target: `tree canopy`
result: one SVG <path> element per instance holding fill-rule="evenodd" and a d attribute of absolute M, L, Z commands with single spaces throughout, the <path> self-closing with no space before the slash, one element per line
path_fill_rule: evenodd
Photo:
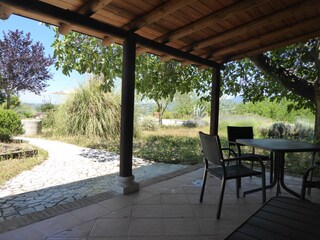
<path fill-rule="evenodd" d="M 319 87 L 320 75 L 320 45 L 318 39 L 312 39 L 308 41 L 299 43 L 278 49 L 243 60 L 226 64 L 223 77 L 225 86 L 225 92 L 228 94 L 241 94 L 245 101 L 260 101 L 266 98 L 271 100 L 280 101 L 285 98 L 293 102 L 288 108 L 311 108 L 315 113 L 315 137 L 318 142 L 320 139 L 320 91 Z"/>
<path fill-rule="evenodd" d="M 47 82 L 51 77 L 48 67 L 53 64 L 54 60 L 50 56 L 46 57 L 44 53 L 44 46 L 39 42 L 33 43 L 30 37 L 30 33 L 25 34 L 24 36 L 23 31 L 15 30 L 17 31 L 9 31 L 8 34 L 3 33 L 3 40 L 0 40 L 0 89 L 4 92 L 7 102 L 7 108 L 10 109 L 10 95 L 23 91 L 29 91 L 38 94 L 47 87 Z"/>
<path fill-rule="evenodd" d="M 267 98 L 274 102 L 285 98 L 295 103 L 290 107 L 301 108 L 309 108 L 314 110 L 316 115 L 315 126 L 316 139 L 320 139 L 320 98 L 319 85 L 320 67 L 319 42 L 317 38 L 306 42 L 296 44 L 252 57 L 238 61 L 226 63 L 222 72 L 222 93 L 230 95 L 241 95 L 246 102 L 250 101 L 257 102 Z M 209 70 L 200 70 L 194 66 L 182 67 L 174 61 L 162 63 L 157 56 L 143 54 L 137 57 L 136 74 L 136 89 L 142 96 L 154 99 L 172 98 L 176 92 L 185 93 L 194 91 L 203 98 L 208 99 L 210 96 L 211 74 Z M 120 46 L 103 47 L 102 41 L 72 32 L 63 37 L 57 35 L 54 43 L 55 55 L 58 59 L 56 66 L 61 67 L 66 74 L 75 69 L 82 73 L 86 72 L 98 74 L 103 74 L 107 84 L 113 83 L 113 77 L 120 76 L 121 68 L 121 50 Z"/>
<path fill-rule="evenodd" d="M 211 83 L 211 76 L 210 72 L 200 70 L 193 66 L 182 67 L 180 62 L 174 61 L 162 62 L 158 56 L 147 54 L 142 54 L 137 56 L 136 65 L 136 89 L 138 94 L 145 98 L 151 99 L 155 101 L 157 105 L 157 112 L 159 112 L 159 120 L 161 123 L 161 116 L 168 103 L 173 100 L 174 96 L 177 92 L 182 93 L 187 93 L 194 90 L 199 94 L 209 91 Z M 54 56 L 57 60 L 55 64 L 56 68 L 61 68 L 64 74 L 69 75 L 73 69 L 82 74 L 89 73 L 99 75 L 105 80 L 104 88 L 109 91 L 114 85 L 114 81 L 116 77 L 121 77 L 122 69 L 122 47 L 118 45 L 113 45 L 106 48 L 101 41 L 95 38 L 74 32 L 71 32 L 62 37 L 56 30 L 55 40 L 53 44 L 54 48 Z"/>

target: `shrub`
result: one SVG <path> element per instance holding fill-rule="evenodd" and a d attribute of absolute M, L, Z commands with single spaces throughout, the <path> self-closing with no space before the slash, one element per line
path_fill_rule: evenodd
<path fill-rule="evenodd" d="M 38 109 L 39 112 L 46 113 L 51 111 L 54 110 L 55 106 L 54 104 L 47 102 L 49 103 L 44 103 L 39 106 Z"/>
<path fill-rule="evenodd" d="M 276 122 L 278 123 L 274 123 L 268 128 L 262 128 L 260 129 L 260 133 L 263 137 L 278 138 L 282 138 L 295 140 L 304 141 L 313 141 L 313 139 L 314 131 L 312 127 L 304 125 L 301 123 L 290 124 L 286 124 L 282 122 Z"/>
<path fill-rule="evenodd" d="M 0 109 L 0 141 L 9 141 L 12 136 L 17 135 L 25 133 L 24 132 L 21 122 L 20 118 L 19 118 L 18 114 L 11 110 L 4 110 Z"/>
<path fill-rule="evenodd" d="M 191 137 L 169 136 L 149 136 L 143 138 L 138 142 L 135 143 L 134 154 L 136 157 L 140 157 L 149 160 L 166 163 L 189 164 L 197 164 L 202 162 L 202 156 L 200 150 L 200 145 L 198 137 Z"/>
<path fill-rule="evenodd" d="M 140 125 L 141 129 L 145 131 L 155 131 L 158 127 L 158 123 L 155 119 L 155 118 L 151 116 L 146 116 L 148 117 L 145 117 L 141 120 Z"/>
<path fill-rule="evenodd" d="M 196 128 L 197 126 L 197 122 L 193 120 L 187 120 L 189 121 L 184 121 L 182 124 L 182 126 L 189 128 Z"/>
<path fill-rule="evenodd" d="M 119 137 L 120 129 L 120 103 L 119 98 L 109 93 L 104 92 L 101 88 L 100 81 L 93 79 L 86 84 L 77 89 L 66 101 L 63 105 L 58 106 L 57 110 L 53 112 L 53 124 L 53 129 L 56 134 L 64 136 L 81 136 L 91 138 L 95 138 L 110 139 Z"/>
<path fill-rule="evenodd" d="M 22 118 L 31 118 L 35 116 L 36 112 L 34 108 L 29 105 L 25 104 L 20 104 L 20 105 L 14 108 L 13 110 Z"/>

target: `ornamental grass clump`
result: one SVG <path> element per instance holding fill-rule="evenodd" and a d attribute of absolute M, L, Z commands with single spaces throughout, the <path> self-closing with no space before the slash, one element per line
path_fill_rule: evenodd
<path fill-rule="evenodd" d="M 90 138 L 109 139 L 119 138 L 120 128 L 120 101 L 118 97 L 110 93 L 104 92 L 101 87 L 101 81 L 93 79 L 86 84 L 80 87 L 71 95 L 69 97 L 64 104 L 60 105 L 54 113 L 54 124 L 53 129 L 56 134 L 68 136 L 78 136 Z"/>

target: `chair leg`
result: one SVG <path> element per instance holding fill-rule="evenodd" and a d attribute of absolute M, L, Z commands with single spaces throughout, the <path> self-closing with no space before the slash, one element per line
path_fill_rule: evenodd
<path fill-rule="evenodd" d="M 266 203 L 266 183 L 265 174 L 262 174 L 261 178 L 262 180 L 262 202 L 265 203 Z"/>
<path fill-rule="evenodd" d="M 301 196 L 301 200 L 305 200 L 306 188 L 305 183 L 302 184 Z"/>
<path fill-rule="evenodd" d="M 236 190 L 237 198 L 239 198 L 239 190 L 241 186 L 241 178 L 237 178 L 236 181 Z"/>
<path fill-rule="evenodd" d="M 273 176 L 274 178 L 273 170 L 274 172 L 273 167 L 273 160 L 274 162 L 273 158 L 273 154 L 271 154 L 270 161 L 270 184 L 274 183 L 273 182 Z"/>
<path fill-rule="evenodd" d="M 220 195 L 218 208 L 216 218 L 219 219 L 220 219 L 220 217 L 222 205 L 224 195 L 226 180 L 224 179 L 222 179 L 221 186 L 221 191 Z"/>
<path fill-rule="evenodd" d="M 206 182 L 207 176 L 207 171 L 205 168 L 203 175 L 202 187 L 200 197 L 200 202 L 204 201 L 203 200 L 203 197 L 205 189 Z"/>

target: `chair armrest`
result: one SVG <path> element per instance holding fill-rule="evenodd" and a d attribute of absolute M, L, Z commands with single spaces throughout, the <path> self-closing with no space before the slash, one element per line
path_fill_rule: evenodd
<path fill-rule="evenodd" d="M 309 167 L 305 173 L 304 172 L 303 179 L 303 183 L 304 183 L 306 182 L 309 175 L 311 171 L 315 170 L 316 169 L 320 169 L 320 163 L 315 163 L 313 166 Z"/>
<path fill-rule="evenodd" d="M 223 160 L 227 162 L 236 161 L 243 161 L 241 160 L 248 161 L 256 161 L 263 165 L 264 167 L 263 161 L 258 157 L 253 155 L 251 156 L 246 156 L 240 157 L 242 156 L 238 157 L 225 159 Z"/>
<path fill-rule="evenodd" d="M 222 151 L 228 151 L 229 152 L 229 157 L 231 154 L 230 153 L 232 153 L 236 158 L 237 156 L 237 154 L 233 149 L 229 148 L 221 148 Z"/>

